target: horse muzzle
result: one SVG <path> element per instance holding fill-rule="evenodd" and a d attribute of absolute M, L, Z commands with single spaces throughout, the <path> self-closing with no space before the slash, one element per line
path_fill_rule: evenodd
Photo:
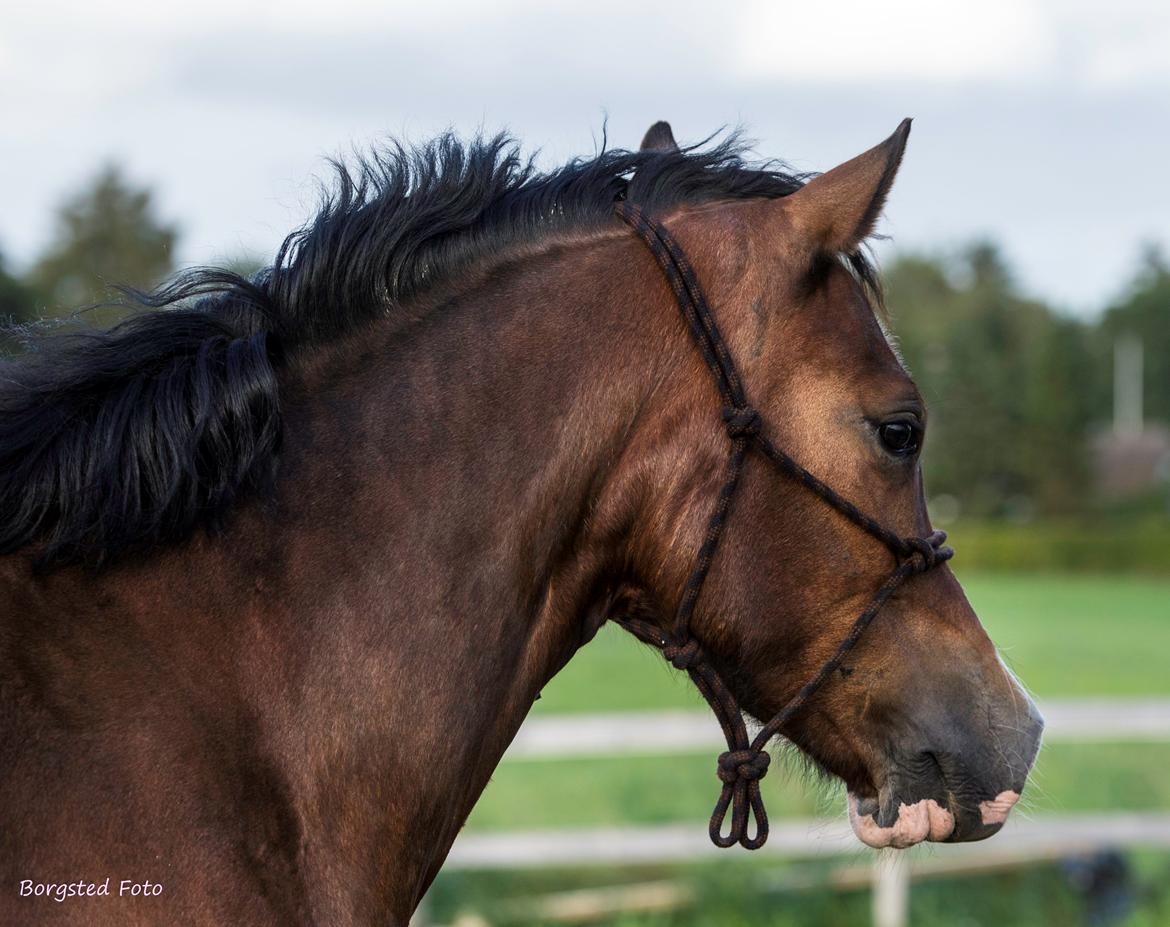
<path fill-rule="evenodd" d="M 1029 700 L 1026 717 L 1010 727 L 998 726 L 980 739 L 962 738 L 959 749 L 951 737 L 945 750 L 897 751 L 890 759 L 877 794 L 868 796 L 848 793 L 849 818 L 854 833 L 866 846 L 904 848 L 923 842 L 967 842 L 985 839 L 1000 831 L 1019 798 L 1040 746 L 1043 720 Z"/>

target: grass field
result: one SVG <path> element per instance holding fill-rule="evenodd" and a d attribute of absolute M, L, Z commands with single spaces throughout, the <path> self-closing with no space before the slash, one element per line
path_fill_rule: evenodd
<path fill-rule="evenodd" d="M 970 598 L 1009 663 L 1038 697 L 1170 695 L 1170 580 L 1068 575 L 960 574 Z M 506 762 L 502 764 L 467 824 L 470 830 L 500 830 L 690 822 L 702 830 L 717 792 L 713 755 Z M 445 875 L 435 887 L 436 911 L 450 912 L 465 906 L 487 911 L 499 897 L 683 872 L 698 888 L 701 903 L 689 912 L 647 919 L 627 918 L 621 924 L 731 925 L 736 924 L 865 924 L 868 920 L 865 895 L 824 892 L 780 899 L 760 887 L 775 870 L 739 853 L 729 862 L 667 871 Z M 1053 744 L 1044 747 L 1021 811 L 1036 817 L 1085 811 L 1170 809 L 1170 744 Z M 547 687 L 536 709 L 541 715 L 704 706 L 684 676 L 617 628 L 607 628 Z M 915 924 L 1014 924 L 1078 923 L 1083 913 L 1076 887 L 1060 867 L 1048 864 L 1021 870 L 1018 875 L 935 883 L 914 889 L 912 916 Z M 792 758 L 775 766 L 763 785 L 770 816 L 842 816 L 844 802 L 838 786 L 810 779 Z M 1147 891 L 1127 925 L 1170 924 L 1170 892 Z M 1168 883 L 1170 860 L 1156 857 L 1146 886 Z M 960 921 L 948 916 L 962 909 Z"/>
<path fill-rule="evenodd" d="M 469 925 L 535 925 L 549 922 L 520 912 L 533 895 L 572 888 L 613 885 L 665 877 L 685 882 L 696 893 L 695 905 L 681 910 L 577 922 L 603 924 L 612 927 L 867 927 L 872 924 L 867 891 L 794 890 L 783 886 L 794 877 L 813 881 L 832 865 L 821 862 L 783 864 L 742 854 L 710 864 L 666 870 L 559 870 L 508 874 L 507 878 L 494 873 L 453 873 L 443 877 L 432 892 L 432 912 L 443 922 L 452 923 L 460 912 L 484 912 L 488 919 L 464 921 Z M 1102 903 L 1090 904 L 1074 872 L 1061 863 L 1045 862 L 1006 873 L 935 880 L 915 884 L 910 901 L 910 925 L 918 927 L 1164 927 L 1170 922 L 1170 860 L 1165 855 L 1135 858 L 1135 884 L 1130 892 L 1129 907 L 1116 918 L 1101 915 Z M 864 862 L 861 852 L 851 863 Z"/>
<path fill-rule="evenodd" d="M 968 596 L 1006 660 L 1033 692 L 1040 696 L 1087 696 L 1170 695 L 1170 580 L 1129 577 L 1103 577 L 1070 575 L 1022 576 L 993 573 L 969 575 L 959 572 Z M 534 711 L 545 714 L 704 706 L 684 674 L 674 672 L 657 653 L 635 643 L 626 632 L 608 625 L 546 688 Z"/>

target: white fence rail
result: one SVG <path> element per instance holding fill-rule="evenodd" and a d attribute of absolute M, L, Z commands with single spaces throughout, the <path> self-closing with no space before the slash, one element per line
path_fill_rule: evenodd
<path fill-rule="evenodd" d="M 465 833 L 458 838 L 444 867 L 451 869 L 545 868 L 584 865 L 621 865 L 678 863 L 725 856 L 728 851 L 718 849 L 709 841 L 703 822 L 681 825 L 517 832 L 492 834 Z M 1170 814 L 1142 812 L 1009 819 L 1003 831 L 988 843 L 937 845 L 907 852 L 911 858 L 923 852 L 937 858 L 981 859 L 1004 854 L 1045 856 L 1059 851 L 1071 855 L 1103 846 L 1120 846 L 1151 849 L 1170 849 Z M 783 858 L 861 855 L 865 853 L 845 821 L 806 820 L 772 820 L 768 843 L 755 853 Z"/>
<path fill-rule="evenodd" d="M 565 759 L 595 756 L 662 755 L 726 749 L 717 723 L 709 711 L 661 711 L 567 716 L 537 716 L 528 718 L 505 756 L 505 760 Z M 1045 740 L 1067 742 L 1170 741 L 1170 699 L 1127 699 L 1106 701 L 1052 700 L 1039 706 L 1046 721 Z"/>

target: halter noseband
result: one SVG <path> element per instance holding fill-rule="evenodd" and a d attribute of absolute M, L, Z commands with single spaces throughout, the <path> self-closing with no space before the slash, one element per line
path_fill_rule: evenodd
<path fill-rule="evenodd" d="M 661 223 L 647 217 L 635 203 L 618 202 L 615 213 L 642 238 L 666 276 L 693 339 L 711 371 L 725 405 L 722 415 L 731 446 L 726 475 L 676 614 L 673 631 L 668 633 L 648 622 L 630 617 L 617 622 L 641 640 L 658 648 L 675 668 L 686 670 L 721 724 L 728 748 L 718 759 L 717 774 L 723 785 L 708 826 L 711 839 L 719 848 L 739 844 L 748 849 L 759 849 L 768 837 L 768 821 L 758 782 L 767 773 L 770 757 L 763 747 L 783 728 L 837 668 L 896 589 L 910 576 L 930 570 L 954 556 L 943 531 L 935 531 L 927 538 L 904 538 L 878 523 L 778 448 L 764 435 L 761 415 L 748 403 L 738 372 L 691 265 L 679 244 Z M 714 557 L 748 450 L 753 447 L 763 454 L 781 474 L 793 478 L 851 521 L 886 545 L 899 561 L 833 654 L 800 690 L 750 741 L 740 707 L 689 631 L 691 615 Z M 729 806 L 733 815 L 727 835 L 721 832 Z M 749 817 L 755 815 L 755 835 L 748 835 Z"/>

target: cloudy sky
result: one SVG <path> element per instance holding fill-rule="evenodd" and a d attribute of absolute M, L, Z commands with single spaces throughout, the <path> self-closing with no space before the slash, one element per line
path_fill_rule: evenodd
<path fill-rule="evenodd" d="M 905 114 L 916 118 L 909 151 L 886 217 L 892 248 L 946 250 L 979 235 L 1001 240 L 1024 286 L 1074 312 L 1089 313 L 1116 295 L 1133 271 L 1143 242 L 1170 242 L 1170 4 L 1148 0 L 986 0 L 961 4 L 940 0 L 838 0 L 818 2 L 592 2 L 561 4 L 547 0 L 399 3 L 392 0 L 202 0 L 198 3 L 118 0 L 93 3 L 40 0 L 4 10 L 0 32 L 0 248 L 18 267 L 28 262 L 52 233 L 51 208 L 106 161 L 115 160 L 158 191 L 160 211 L 182 224 L 181 260 L 204 263 L 250 251 L 265 255 L 311 211 L 324 159 L 392 134 L 418 139 L 447 126 L 466 132 L 509 128 L 548 163 L 595 149 L 606 116 L 611 144 L 634 145 L 652 120 L 669 118 L 680 140 L 698 140 L 724 125 L 746 125 L 761 155 L 781 157 L 802 170 L 826 169 L 885 137 Z"/>

